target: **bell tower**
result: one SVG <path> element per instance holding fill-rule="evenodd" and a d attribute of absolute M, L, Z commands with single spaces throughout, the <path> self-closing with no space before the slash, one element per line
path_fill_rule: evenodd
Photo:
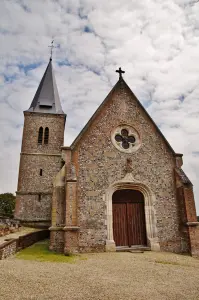
<path fill-rule="evenodd" d="M 63 146 L 64 138 L 64 132 L 66 116 L 62 110 L 52 65 L 52 58 L 51 58 L 41 81 L 29 109 L 24 112 L 24 123 L 20 161 L 16 202 L 15 213 L 15 218 L 24 223 L 37 225 L 39 227 L 44 226 L 48 227 L 50 224 L 53 180 L 61 168 L 62 167 L 61 156 L 61 147 Z"/>

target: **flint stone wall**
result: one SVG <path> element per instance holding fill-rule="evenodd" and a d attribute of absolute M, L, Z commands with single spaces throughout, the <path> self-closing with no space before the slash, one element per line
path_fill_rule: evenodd
<path fill-rule="evenodd" d="M 5 259 L 10 256 L 16 253 L 17 251 L 17 244 L 18 240 L 16 239 L 12 239 L 14 240 L 8 241 L 0 245 L 0 260 Z"/>
<path fill-rule="evenodd" d="M 81 139 L 77 143 L 73 152 L 73 161 L 76 166 L 78 173 L 78 217 L 80 229 L 79 236 L 79 246 L 82 251 L 89 251 L 97 248 L 103 250 L 107 237 L 106 214 L 105 192 L 108 187 L 113 183 L 122 179 L 125 175 L 125 167 L 127 158 L 132 159 L 132 174 L 136 181 L 141 182 L 146 185 L 154 192 L 156 199 L 154 203 L 154 207 L 156 211 L 158 235 L 160 244 L 162 250 L 181 252 L 183 244 L 187 243 L 180 231 L 179 226 L 179 210 L 176 198 L 176 189 L 174 175 L 174 169 L 175 163 L 174 154 L 165 143 L 162 137 L 148 117 L 141 109 L 131 92 L 121 82 L 120 89 L 114 91 L 111 97 L 95 119 Z M 142 146 L 134 153 L 130 154 L 122 153 L 115 148 L 111 141 L 111 131 L 120 124 L 127 124 L 135 128 L 140 135 Z"/>
<path fill-rule="evenodd" d="M 16 206 L 16 209 L 15 218 L 19 219 L 22 221 L 50 221 L 51 219 L 51 206 L 52 194 L 40 194 L 40 200 L 38 194 L 26 194 L 24 195 L 17 195 L 17 201 L 18 209 Z"/>
<path fill-rule="evenodd" d="M 15 218 L 25 221 L 49 221 L 51 218 L 51 213 L 52 191 L 54 178 L 61 168 L 62 164 L 61 159 L 61 146 L 63 145 L 64 137 L 65 116 L 63 115 L 42 114 L 25 112 L 24 129 L 23 133 L 22 150 L 20 162 L 17 197 L 16 198 Z M 44 131 L 47 126 L 49 129 L 49 140 L 48 144 L 38 145 L 38 134 L 40 126 L 42 126 Z M 42 176 L 40 176 L 40 169 L 42 169 Z"/>
<path fill-rule="evenodd" d="M 65 116 L 63 115 L 45 114 L 25 112 L 24 114 L 25 118 L 24 123 L 23 137 L 22 146 L 21 152 L 36 153 L 56 154 L 60 153 L 60 148 L 63 144 L 64 140 L 64 136 Z M 49 129 L 49 144 L 38 145 L 38 132 L 40 127 L 46 128 L 47 126 Z"/>
<path fill-rule="evenodd" d="M 51 231 L 50 234 L 50 250 L 56 251 L 58 253 L 63 253 L 64 251 L 64 231 L 60 230 L 61 231 Z"/>
<path fill-rule="evenodd" d="M 19 185 L 19 191 L 30 192 L 36 192 L 38 193 L 43 192 L 52 192 L 53 180 L 59 171 L 61 167 L 61 155 L 53 156 L 33 155 L 29 155 L 25 154 L 21 156 L 20 174 Z M 40 169 L 42 169 L 42 176 L 40 176 Z"/>

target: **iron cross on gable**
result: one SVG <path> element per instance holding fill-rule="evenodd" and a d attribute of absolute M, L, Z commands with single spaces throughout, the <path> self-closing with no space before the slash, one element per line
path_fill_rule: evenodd
<path fill-rule="evenodd" d="M 120 66 L 118 71 L 117 69 L 116 72 L 119 73 L 119 78 L 122 78 L 122 74 L 126 72 L 122 70 Z"/>

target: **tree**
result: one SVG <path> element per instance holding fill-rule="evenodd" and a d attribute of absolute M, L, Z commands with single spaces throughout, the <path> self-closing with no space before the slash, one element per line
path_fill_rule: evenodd
<path fill-rule="evenodd" d="M 11 193 L 3 193 L 5 194 L 0 194 L 0 215 L 11 217 L 13 216 L 13 212 L 15 207 L 15 201 L 16 197 Z"/>

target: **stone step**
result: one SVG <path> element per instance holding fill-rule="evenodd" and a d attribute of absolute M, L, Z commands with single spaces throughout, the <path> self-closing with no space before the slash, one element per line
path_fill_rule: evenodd
<path fill-rule="evenodd" d="M 150 247 L 144 246 L 136 245 L 134 246 L 129 247 L 125 246 L 117 246 L 116 249 L 117 252 L 126 252 L 139 253 L 143 253 L 145 251 L 151 251 Z"/>

